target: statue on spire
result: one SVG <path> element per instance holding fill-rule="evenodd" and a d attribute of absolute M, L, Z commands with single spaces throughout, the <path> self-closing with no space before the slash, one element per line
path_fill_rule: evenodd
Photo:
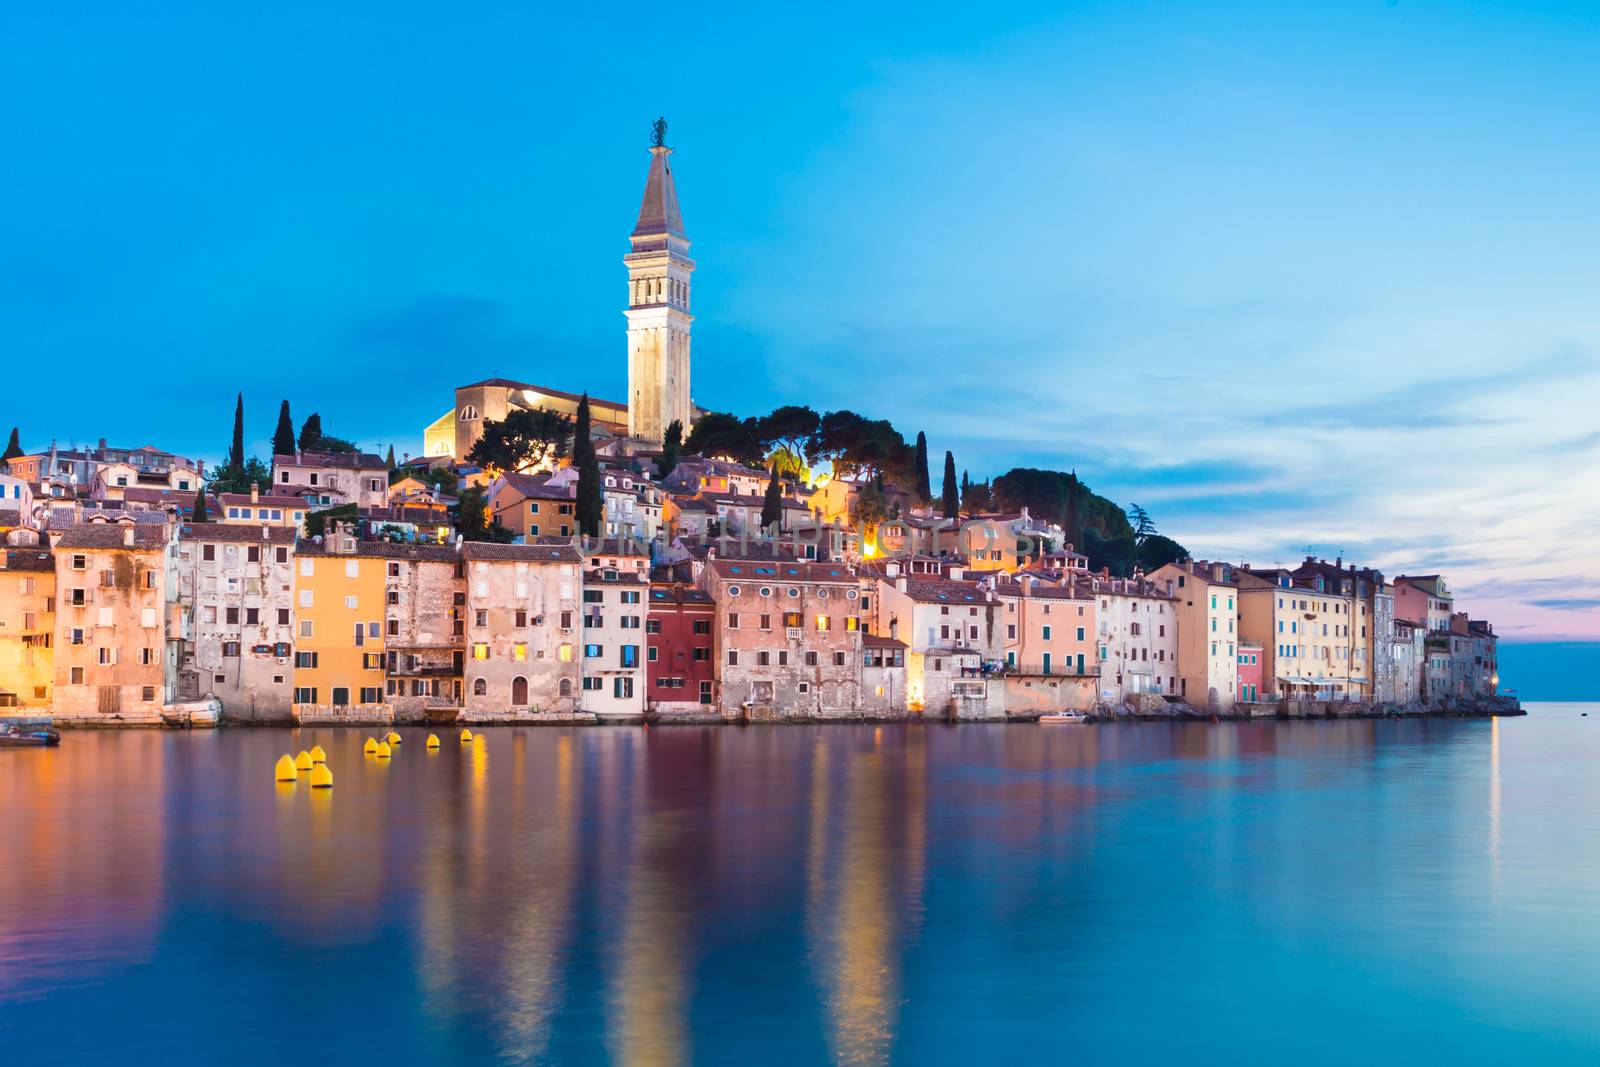
<path fill-rule="evenodd" d="M 651 147 L 665 147 L 665 137 L 668 126 L 667 122 L 664 117 L 659 117 L 652 125 Z"/>

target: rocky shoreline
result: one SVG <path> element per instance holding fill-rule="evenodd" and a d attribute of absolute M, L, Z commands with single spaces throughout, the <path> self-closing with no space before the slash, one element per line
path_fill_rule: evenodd
<path fill-rule="evenodd" d="M 29 721 L 49 721 L 58 728 L 73 729 L 340 726 L 371 729 L 381 726 L 469 726 L 475 729 L 496 726 L 727 725 L 941 723 L 1038 723 L 1040 713 L 973 718 L 913 712 L 894 714 L 872 713 L 827 715 L 803 714 L 765 715 L 746 720 L 691 712 L 647 713 L 641 718 L 614 719 L 587 713 L 493 715 L 477 714 L 464 718 L 428 717 L 424 715 L 397 715 L 389 722 L 322 720 L 304 723 L 287 714 L 240 715 L 229 711 L 216 700 L 170 706 L 158 717 L 131 719 L 99 716 L 63 717 L 36 710 L 24 714 Z M 1233 722 L 1351 719 L 1472 718 L 1521 716 L 1527 714 L 1515 697 L 1454 698 L 1432 704 L 1352 701 L 1307 701 L 1243 704 L 1224 710 L 1171 702 L 1153 695 L 1119 704 L 1099 704 L 1083 712 L 1085 723 Z"/>

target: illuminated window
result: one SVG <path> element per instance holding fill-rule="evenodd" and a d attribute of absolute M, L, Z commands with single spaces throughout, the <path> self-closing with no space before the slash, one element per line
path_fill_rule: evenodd
<path fill-rule="evenodd" d="M 817 631 L 826 631 L 830 628 L 831 620 L 829 616 L 825 615 L 817 615 L 815 621 Z"/>
<path fill-rule="evenodd" d="M 559 648 L 559 660 L 562 662 L 571 662 L 573 658 L 573 646 L 570 644 L 562 644 Z"/>
<path fill-rule="evenodd" d="M 487 643 L 483 642 L 476 642 L 473 646 L 473 658 L 476 660 L 487 660 L 489 657 L 489 647 Z"/>
<path fill-rule="evenodd" d="M 516 661 L 525 661 L 527 658 L 527 644 L 524 642 L 515 642 L 512 647 L 512 659 Z"/>

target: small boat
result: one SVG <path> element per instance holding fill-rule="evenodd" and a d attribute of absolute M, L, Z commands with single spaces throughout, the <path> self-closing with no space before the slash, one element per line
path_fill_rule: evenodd
<path fill-rule="evenodd" d="M 1061 712 L 1042 715 L 1038 720 L 1040 724 L 1082 724 L 1087 722 L 1087 715 L 1080 713 Z"/>
<path fill-rule="evenodd" d="M 0 746 L 35 747 L 60 745 L 60 732 L 46 722 L 10 722 L 0 724 Z"/>

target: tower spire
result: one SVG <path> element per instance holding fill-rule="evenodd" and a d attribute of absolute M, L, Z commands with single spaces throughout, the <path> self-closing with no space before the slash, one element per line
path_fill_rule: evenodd
<path fill-rule="evenodd" d="M 652 128 L 651 161 L 638 218 L 630 237 L 631 252 L 623 258 L 629 274 L 628 334 L 629 356 L 629 436 L 660 443 L 668 426 L 677 420 L 686 433 L 690 422 L 689 378 L 690 278 L 693 268 L 669 158 L 673 150 L 665 144 L 666 120 L 658 117 Z"/>

